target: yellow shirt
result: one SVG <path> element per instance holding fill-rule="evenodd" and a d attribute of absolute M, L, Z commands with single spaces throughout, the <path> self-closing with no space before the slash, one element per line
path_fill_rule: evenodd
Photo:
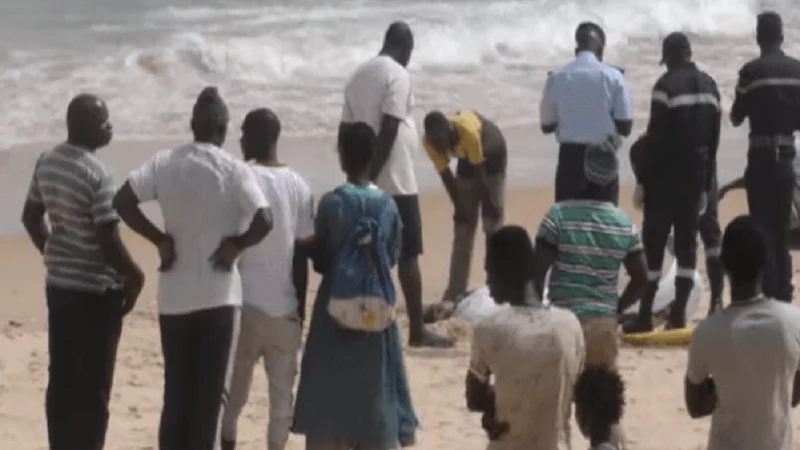
<path fill-rule="evenodd" d="M 465 110 L 455 114 L 451 119 L 458 136 L 458 142 L 448 155 L 443 154 L 438 151 L 429 144 L 427 138 L 422 139 L 424 146 L 429 157 L 434 164 L 436 171 L 440 173 L 449 168 L 450 158 L 454 157 L 466 159 L 472 165 L 478 165 L 485 162 L 481 142 L 482 123 L 477 114 L 473 111 Z"/>

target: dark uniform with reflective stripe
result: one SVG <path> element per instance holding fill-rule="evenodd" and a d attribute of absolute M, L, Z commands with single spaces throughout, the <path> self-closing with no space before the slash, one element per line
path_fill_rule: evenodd
<path fill-rule="evenodd" d="M 724 273 L 720 259 L 720 254 L 722 233 L 718 216 L 718 184 L 715 161 L 711 161 L 711 168 L 712 174 L 711 187 L 708 193 L 706 209 L 699 220 L 699 232 L 704 246 L 706 259 L 706 271 L 709 281 L 711 296 L 711 302 L 717 306 L 721 305 L 724 286 Z M 646 165 L 647 149 L 647 135 L 641 135 L 630 148 L 630 162 L 637 184 L 644 185 L 645 174 L 640 169 Z"/>
<path fill-rule="evenodd" d="M 720 96 L 715 81 L 693 63 L 687 61 L 670 68 L 656 83 L 652 95 L 650 120 L 647 131 L 647 161 L 640 170 L 644 192 L 644 208 L 643 241 L 647 258 L 650 282 L 642 300 L 641 316 L 649 316 L 661 273 L 666 245 L 671 229 L 674 229 L 675 254 L 678 263 L 675 309 L 684 311 L 692 287 L 696 265 L 697 235 L 700 222 L 701 197 L 712 189 L 715 162 L 720 130 Z"/>
<path fill-rule="evenodd" d="M 766 53 L 744 65 L 740 71 L 731 116 L 736 126 L 742 118 L 750 118 L 750 141 L 747 167 L 745 173 L 745 183 L 750 214 L 765 231 L 769 252 L 768 264 L 763 277 L 763 290 L 769 296 L 787 301 L 792 301 L 792 265 L 788 242 L 794 184 L 794 175 L 792 163 L 795 153 L 793 133 L 800 128 L 800 62 L 777 49 Z"/>

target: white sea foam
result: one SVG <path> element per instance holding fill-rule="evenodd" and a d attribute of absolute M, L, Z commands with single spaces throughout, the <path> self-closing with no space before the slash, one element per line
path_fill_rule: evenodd
<path fill-rule="evenodd" d="M 534 121 L 545 71 L 570 59 L 574 26 L 582 20 L 594 20 L 606 27 L 609 43 L 607 60 L 626 68 L 638 116 L 646 113 L 650 87 L 661 69 L 657 64 L 661 37 L 672 30 L 691 32 L 697 61 L 717 78 L 723 91 L 730 96 L 739 64 L 756 54 L 752 38 L 756 12 L 773 7 L 785 15 L 788 50 L 800 50 L 800 15 L 789 0 L 770 3 L 748 0 L 598 0 L 456 1 L 387 3 L 374 0 L 323 3 L 299 0 L 280 6 L 232 6 L 164 7 L 95 17 L 74 13 L 74 22 L 92 24 L 79 29 L 82 45 L 67 49 L 48 44 L 0 53 L 0 91 L 11 94 L 0 105 L 0 146 L 61 136 L 65 104 L 78 91 L 94 91 L 108 99 L 117 135 L 129 138 L 162 138 L 185 133 L 194 96 L 206 84 L 218 85 L 230 104 L 236 123 L 249 108 L 267 105 L 279 112 L 288 133 L 320 133 L 335 129 L 341 108 L 341 86 L 357 64 L 377 52 L 386 25 L 396 19 L 408 20 L 415 32 L 417 46 L 411 64 L 419 109 L 474 107 L 503 124 Z"/>

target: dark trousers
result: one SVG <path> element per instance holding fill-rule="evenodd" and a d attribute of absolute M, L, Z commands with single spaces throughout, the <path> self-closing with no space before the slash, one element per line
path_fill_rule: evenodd
<path fill-rule="evenodd" d="M 48 436 L 51 450 L 99 450 L 104 448 L 105 439 L 109 416 L 108 407 L 113 381 L 116 355 L 122 327 L 122 291 L 110 290 L 103 294 L 98 294 L 47 286 L 46 291 L 49 331 L 49 379 L 46 395 L 46 409 Z"/>
<path fill-rule="evenodd" d="M 711 301 L 721 303 L 724 286 L 724 272 L 720 258 L 722 233 L 719 223 L 718 212 L 718 181 L 715 172 L 712 178 L 712 186 L 708 193 L 706 208 L 705 213 L 700 217 L 699 226 L 699 233 L 704 247 L 706 259 L 706 271 L 709 281 L 709 285 L 711 293 Z"/>
<path fill-rule="evenodd" d="M 221 418 L 227 398 L 240 324 L 240 307 L 225 306 L 183 314 L 159 316 L 164 367 L 164 395 L 159 434 L 159 450 L 214 450 L 220 443 Z"/>
<path fill-rule="evenodd" d="M 666 245 L 671 230 L 674 230 L 674 245 L 675 255 L 678 265 L 678 277 L 693 279 L 696 265 L 697 235 L 700 221 L 699 210 L 700 193 L 672 196 L 667 194 L 657 195 L 648 194 L 645 187 L 644 217 L 642 234 L 648 266 L 650 281 L 655 281 L 659 279 L 662 268 Z"/>
<path fill-rule="evenodd" d="M 745 173 L 745 184 L 750 215 L 764 231 L 768 252 L 767 263 L 763 277 L 763 290 L 766 295 L 784 301 L 791 302 L 793 297 L 792 274 L 792 263 L 789 247 L 790 222 L 794 185 L 794 175 L 792 159 L 789 155 L 777 156 L 774 151 L 763 151 L 752 149 L 748 157 L 748 163 Z"/>
<path fill-rule="evenodd" d="M 584 166 L 584 158 L 588 144 L 565 143 L 560 145 L 555 181 L 555 202 L 572 199 L 587 198 L 587 191 L 589 184 L 585 177 Z M 619 179 L 617 178 L 608 187 L 596 187 L 600 189 L 605 189 L 604 195 L 591 195 L 592 199 L 610 201 L 617 205 L 619 204 Z"/>

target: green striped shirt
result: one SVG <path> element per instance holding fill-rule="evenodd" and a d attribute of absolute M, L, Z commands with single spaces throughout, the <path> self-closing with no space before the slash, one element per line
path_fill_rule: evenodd
<path fill-rule="evenodd" d="M 553 246 L 558 253 L 550 275 L 548 297 L 558 306 L 569 308 L 577 315 L 616 315 L 619 298 L 618 283 L 620 268 L 626 255 L 643 249 L 638 229 L 623 212 L 611 203 L 585 200 L 570 200 L 557 203 L 551 208 L 539 227 L 537 238 Z"/>

